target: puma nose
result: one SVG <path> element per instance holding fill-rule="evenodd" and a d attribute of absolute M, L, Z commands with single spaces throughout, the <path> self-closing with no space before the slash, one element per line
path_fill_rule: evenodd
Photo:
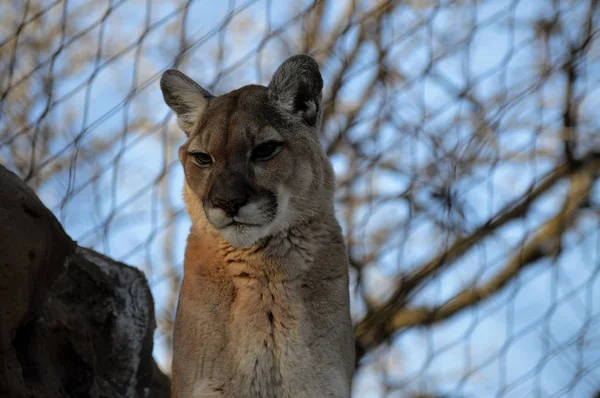
<path fill-rule="evenodd" d="M 219 198 L 212 198 L 211 200 L 213 205 L 218 208 L 222 209 L 228 216 L 232 217 L 236 215 L 241 207 L 246 204 L 248 198 L 244 195 L 238 197 L 225 199 Z"/>

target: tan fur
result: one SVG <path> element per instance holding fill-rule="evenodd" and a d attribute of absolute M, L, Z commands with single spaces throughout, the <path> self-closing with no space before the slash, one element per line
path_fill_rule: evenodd
<path fill-rule="evenodd" d="M 261 86 L 247 86 L 223 96 L 211 98 L 198 117 L 179 153 L 185 172 L 184 197 L 193 224 L 187 241 L 183 281 L 176 315 L 172 372 L 174 397 L 249 397 L 280 398 L 349 397 L 354 365 L 354 347 L 349 309 L 348 270 L 346 250 L 339 225 L 334 215 L 333 198 L 334 175 L 330 164 L 320 146 L 317 129 L 297 120 L 270 99 L 269 89 Z M 207 211 L 220 216 L 210 203 L 211 189 L 233 174 L 240 172 L 252 193 L 247 217 L 268 220 L 264 226 L 223 231 L 207 218 Z M 267 162 L 254 162 L 247 160 L 254 144 L 266 136 L 284 141 L 282 151 Z M 214 165 L 200 168 L 189 153 L 198 149 L 214 157 Z M 267 207 L 261 207 L 263 191 L 276 196 L 277 211 L 269 217 Z"/>

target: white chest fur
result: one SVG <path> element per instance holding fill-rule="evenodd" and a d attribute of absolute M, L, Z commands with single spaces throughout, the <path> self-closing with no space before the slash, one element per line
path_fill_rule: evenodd
<path fill-rule="evenodd" d="M 231 310 L 231 326 L 230 331 L 231 353 L 239 368 L 234 372 L 235 378 L 232 382 L 242 388 L 248 390 L 250 396 L 281 397 L 286 396 L 297 388 L 298 375 L 302 375 L 302 364 L 311 363 L 308 337 L 310 333 L 310 324 L 306 318 L 306 311 L 302 304 L 300 282 L 272 282 L 264 278 L 236 277 L 234 281 L 237 291 L 236 297 Z"/>

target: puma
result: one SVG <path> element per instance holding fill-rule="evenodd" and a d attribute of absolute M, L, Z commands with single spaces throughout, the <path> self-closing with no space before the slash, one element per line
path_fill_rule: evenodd
<path fill-rule="evenodd" d="M 175 320 L 172 371 L 172 397 L 249 397 L 280 398 L 350 397 L 354 363 L 354 340 L 349 308 L 348 259 L 340 226 L 334 215 L 334 172 L 319 142 L 323 82 L 317 63 L 308 55 L 297 55 L 288 59 L 278 68 L 268 86 L 248 85 L 221 96 L 214 96 L 181 72 L 170 69 L 163 74 L 160 84 L 165 102 L 176 113 L 178 124 L 188 137 L 179 150 L 179 158 L 185 172 L 184 199 L 192 223 L 185 252 L 184 273 Z"/>

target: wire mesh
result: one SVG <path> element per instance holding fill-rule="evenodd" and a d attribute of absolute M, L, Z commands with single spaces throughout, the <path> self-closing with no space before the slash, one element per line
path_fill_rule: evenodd
<path fill-rule="evenodd" d="M 320 62 L 325 82 L 322 142 L 335 167 L 337 178 L 336 208 L 347 240 L 351 266 L 352 307 L 359 358 L 354 386 L 355 397 L 591 397 L 600 392 L 600 190 L 597 183 L 600 167 L 598 0 L 552 0 L 258 1 L 83 0 L 19 1 L 0 3 L 0 161 L 27 181 L 80 245 L 90 247 L 145 271 L 155 297 L 158 323 L 154 356 L 168 373 L 173 313 L 182 272 L 183 249 L 189 224 L 180 195 L 183 175 L 175 152 L 184 139 L 162 99 L 158 85 L 161 73 L 172 66 L 180 69 L 217 94 L 251 83 L 267 84 L 272 72 L 289 54 L 310 53 Z"/>

